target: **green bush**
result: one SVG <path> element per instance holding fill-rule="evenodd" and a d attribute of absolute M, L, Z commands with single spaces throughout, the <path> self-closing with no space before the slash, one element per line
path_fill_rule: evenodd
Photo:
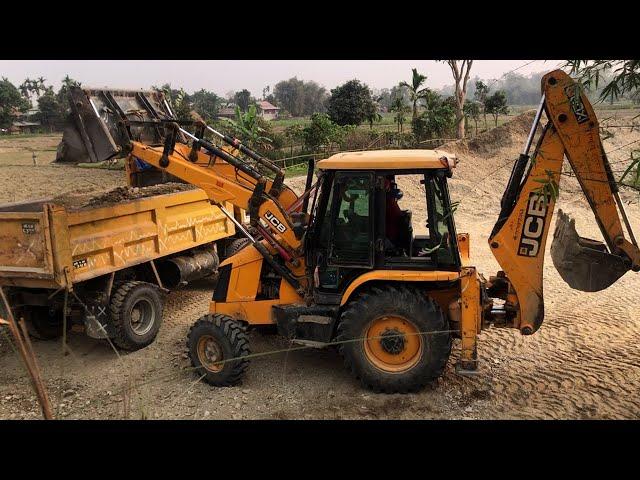
<path fill-rule="evenodd" d="M 301 134 L 305 151 L 314 152 L 322 147 L 326 147 L 332 143 L 339 143 L 346 131 L 345 127 L 341 127 L 332 121 L 328 115 L 323 113 L 316 113 L 312 115 L 310 124 L 303 128 Z"/>
<path fill-rule="evenodd" d="M 432 105 L 430 109 L 424 112 L 414 120 L 412 120 L 412 132 L 418 142 L 429 139 L 436 138 L 440 138 L 452 136 L 456 125 L 455 110 L 451 103 L 445 99 L 444 101 L 440 101 Z"/>
<path fill-rule="evenodd" d="M 354 129 L 350 129 L 345 132 L 339 144 L 340 150 L 357 150 L 369 148 L 370 145 L 380 137 L 380 133 L 370 130 Z"/>

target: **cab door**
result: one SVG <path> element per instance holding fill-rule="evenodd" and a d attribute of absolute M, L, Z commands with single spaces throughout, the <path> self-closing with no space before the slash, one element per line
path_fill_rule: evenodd
<path fill-rule="evenodd" d="M 328 294 L 338 294 L 349 281 L 364 270 L 372 269 L 374 264 L 374 173 L 369 171 L 354 171 L 350 172 L 336 172 L 327 204 L 325 214 L 318 226 L 318 239 L 314 251 L 316 269 L 314 281 L 317 291 Z"/>

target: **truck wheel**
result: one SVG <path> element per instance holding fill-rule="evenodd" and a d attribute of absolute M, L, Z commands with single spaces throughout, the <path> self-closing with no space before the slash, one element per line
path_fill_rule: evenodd
<path fill-rule="evenodd" d="M 240 238 L 232 241 L 228 244 L 225 250 L 225 258 L 228 258 L 234 255 L 243 249 L 250 244 L 250 240 L 247 238 Z"/>
<path fill-rule="evenodd" d="M 163 311 L 163 302 L 160 293 L 155 285 L 149 283 L 137 281 L 128 281 L 117 286 L 110 299 L 110 319 L 114 333 L 113 340 L 116 345 L 125 350 L 137 350 L 151 344 L 154 340 L 161 326 Z"/>
<path fill-rule="evenodd" d="M 442 374 L 449 358 L 451 347 L 451 341 L 447 317 L 433 300 L 416 288 L 387 286 L 382 288 L 374 287 L 360 294 L 351 302 L 341 316 L 337 338 L 340 352 L 348 369 L 365 387 L 377 392 L 392 393 L 404 393 L 418 391 Z M 440 332 L 431 334 L 427 332 Z"/>
<path fill-rule="evenodd" d="M 29 332 L 33 337 L 43 340 L 49 340 L 61 337 L 63 333 L 63 314 L 62 309 L 57 309 L 53 311 L 47 306 L 27 306 L 24 310 L 24 316 L 30 327 Z M 71 319 L 67 318 L 67 332 L 72 328 Z"/>
<path fill-rule="evenodd" d="M 250 354 L 248 337 L 242 324 L 225 315 L 217 314 L 209 314 L 198 319 L 189 331 L 187 345 L 192 365 L 206 383 L 216 386 L 232 386 L 240 383 L 242 377 L 249 364 L 249 360 L 243 358 Z"/>

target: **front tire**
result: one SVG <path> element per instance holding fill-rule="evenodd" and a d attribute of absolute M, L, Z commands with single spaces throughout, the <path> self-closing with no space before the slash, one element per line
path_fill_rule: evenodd
<path fill-rule="evenodd" d="M 405 393 L 418 391 L 442 375 L 451 351 L 451 337 L 447 318 L 438 305 L 421 290 L 404 286 L 372 287 L 356 297 L 342 314 L 338 330 L 337 342 L 347 368 L 367 388 L 377 392 L 392 393 Z"/>
<path fill-rule="evenodd" d="M 156 286 L 146 282 L 130 281 L 118 285 L 110 299 L 110 317 L 111 325 L 114 331 L 113 341 L 115 345 L 122 349 L 132 351 L 146 347 L 154 341 L 162 323 L 163 303 L 160 292 Z"/>
<path fill-rule="evenodd" d="M 243 249 L 250 244 L 250 240 L 247 238 L 239 238 L 235 239 L 228 244 L 225 250 L 225 259 L 230 257 L 241 251 Z"/>
<path fill-rule="evenodd" d="M 187 345 L 192 365 L 207 384 L 218 386 L 231 386 L 239 384 L 249 364 L 248 359 L 242 358 L 250 355 L 248 337 L 244 328 L 241 324 L 230 317 L 220 314 L 209 314 L 198 319 L 190 329 L 187 340 Z"/>

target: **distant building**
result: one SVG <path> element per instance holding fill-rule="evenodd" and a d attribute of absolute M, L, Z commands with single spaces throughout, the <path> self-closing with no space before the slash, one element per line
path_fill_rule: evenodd
<path fill-rule="evenodd" d="M 224 107 L 219 109 L 218 113 L 218 117 L 228 118 L 233 119 L 235 118 L 235 108 L 229 107 Z"/>
<path fill-rule="evenodd" d="M 259 115 L 266 120 L 272 120 L 278 118 L 280 108 L 273 105 L 270 102 L 262 100 L 264 101 L 258 101 L 256 105 L 258 110 Z"/>
<path fill-rule="evenodd" d="M 9 129 L 10 134 L 16 134 L 35 133 L 42 128 L 40 122 L 24 121 L 15 121 Z"/>

